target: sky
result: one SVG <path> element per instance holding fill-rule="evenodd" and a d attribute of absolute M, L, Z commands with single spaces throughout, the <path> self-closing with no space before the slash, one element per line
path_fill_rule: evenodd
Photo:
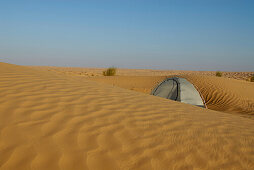
<path fill-rule="evenodd" d="M 74 67 L 107 67 L 114 66 L 120 68 L 159 69 L 176 70 L 247 71 L 254 71 L 254 1 L 240 0 L 0 0 L 0 62 L 4 62 L 22 65 L 40 65 Z"/>

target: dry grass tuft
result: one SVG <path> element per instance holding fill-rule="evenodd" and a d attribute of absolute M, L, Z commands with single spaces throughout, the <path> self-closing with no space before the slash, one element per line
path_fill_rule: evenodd
<path fill-rule="evenodd" d="M 254 82 L 254 75 L 250 77 L 250 82 Z"/>
<path fill-rule="evenodd" d="M 217 78 L 218 77 L 222 77 L 222 72 L 218 71 L 216 73 Z"/>
<path fill-rule="evenodd" d="M 109 68 L 105 71 L 103 71 L 103 75 L 106 76 L 114 76 L 116 74 L 116 70 L 118 70 L 114 67 L 111 67 Z"/>

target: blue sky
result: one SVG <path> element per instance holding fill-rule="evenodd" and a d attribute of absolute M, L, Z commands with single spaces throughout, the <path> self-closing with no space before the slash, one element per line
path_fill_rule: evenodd
<path fill-rule="evenodd" d="M 254 1 L 234 0 L 131 0 L 82 0 L 26 0 L 6 1 L 0 0 L 0 61 L 16 64 L 25 65 L 75 66 L 80 67 L 105 67 L 114 66 L 122 68 L 171 69 L 184 70 L 211 70 L 234 71 L 254 71 Z"/>

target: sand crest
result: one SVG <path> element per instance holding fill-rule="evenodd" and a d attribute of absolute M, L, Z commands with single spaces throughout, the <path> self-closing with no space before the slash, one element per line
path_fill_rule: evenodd
<path fill-rule="evenodd" d="M 182 103 L 176 102 L 114 86 L 92 81 L 84 78 L 65 76 L 49 71 L 44 71 L 22 66 L 0 63 L 0 169 L 7 169 L 86 169 L 97 170 L 102 169 L 119 169 L 128 170 L 153 169 L 157 170 L 176 169 L 254 169 L 254 120 L 231 114 L 209 110 Z"/>

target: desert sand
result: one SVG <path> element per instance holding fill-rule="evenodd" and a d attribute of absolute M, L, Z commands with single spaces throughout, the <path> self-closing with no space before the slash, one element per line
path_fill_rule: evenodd
<path fill-rule="evenodd" d="M 157 170 L 178 169 L 254 169 L 254 120 L 237 114 L 225 113 L 230 112 L 243 113 L 247 115 L 253 114 L 253 83 L 242 80 L 236 80 L 232 78 L 216 77 L 196 73 L 182 75 L 195 84 L 200 91 L 205 96 L 208 106 L 221 111 L 215 111 L 148 95 L 150 89 L 169 74 L 155 72 L 154 76 L 144 71 L 137 71 L 139 76 L 128 75 L 120 75 L 112 78 L 99 76 L 100 70 L 76 74 L 75 67 L 70 74 L 62 69 L 51 69 L 44 67 L 29 67 L 0 63 L 0 169 L 36 169 L 40 170 L 51 169 L 71 169 L 110 170 L 117 169 L 128 170 L 153 169 Z"/>
<path fill-rule="evenodd" d="M 254 118 L 254 83 L 249 82 L 249 78 L 254 74 L 254 72 L 223 72 L 223 77 L 215 77 L 215 71 L 188 71 L 166 70 L 159 70 L 137 69 L 117 69 L 117 76 L 109 77 L 102 76 L 102 72 L 106 68 L 89 68 L 67 67 L 59 67 L 29 66 L 38 70 L 44 70 L 64 75 L 64 76 L 79 77 L 85 78 L 90 80 L 108 84 L 115 86 L 148 94 L 150 94 L 152 89 L 160 82 L 167 77 L 171 77 L 175 75 L 185 78 L 192 82 L 199 91 L 201 95 L 205 98 L 206 104 L 208 108 L 213 110 L 236 114 L 240 114 L 245 117 Z"/>
<path fill-rule="evenodd" d="M 194 84 L 205 100 L 206 104 L 209 109 L 230 113 L 236 113 L 246 117 L 253 118 L 254 114 L 254 82 L 241 81 L 233 79 L 212 76 L 198 75 L 194 75 L 180 74 L 179 77 L 185 78 Z M 158 83 L 162 81 L 167 77 L 173 77 L 171 76 L 119 76 L 103 77 L 90 77 L 87 79 L 99 82 L 109 84 L 132 90 L 145 93 L 150 94 L 152 90 Z"/>

